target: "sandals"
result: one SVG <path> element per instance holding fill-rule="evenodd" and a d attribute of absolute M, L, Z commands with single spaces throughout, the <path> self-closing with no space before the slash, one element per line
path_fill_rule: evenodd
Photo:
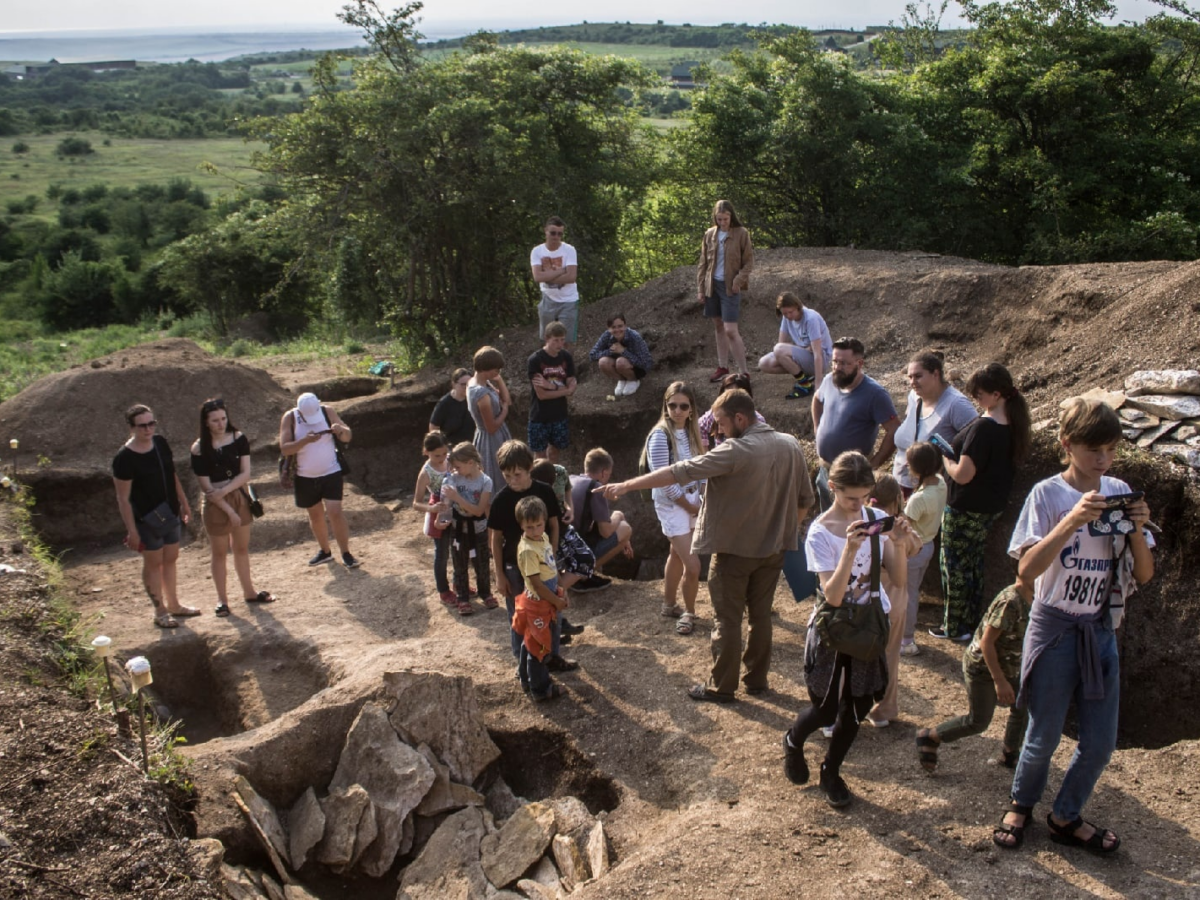
<path fill-rule="evenodd" d="M 276 601 L 276 599 L 269 591 L 260 591 L 253 597 L 244 598 L 246 603 L 271 603 Z"/>
<path fill-rule="evenodd" d="M 924 728 L 917 732 L 915 740 L 920 765 L 927 772 L 931 773 L 936 772 L 938 765 L 938 751 L 941 741 L 933 739 L 931 729 Z"/>
<path fill-rule="evenodd" d="M 1020 848 L 1024 839 L 1024 833 L 1031 820 L 1033 807 L 1020 805 L 1013 801 L 1005 811 L 1005 817 L 1010 813 L 1023 816 L 1023 821 L 1020 825 L 1007 823 L 1003 820 L 993 829 L 993 843 L 1002 849 L 1013 850 Z M 1001 838 L 1004 834 L 1012 838 L 1012 842 L 1005 842 Z"/>
<path fill-rule="evenodd" d="M 685 613 L 685 609 L 677 603 L 673 605 L 664 604 L 660 609 L 660 613 L 663 617 L 674 618 L 679 618 Z"/>
<path fill-rule="evenodd" d="M 165 612 L 154 617 L 153 621 L 155 626 L 164 629 L 173 629 L 179 627 L 179 623 L 172 614 Z"/>
<path fill-rule="evenodd" d="M 1054 821 L 1052 814 L 1047 814 L 1047 821 L 1051 840 L 1061 845 L 1078 847 L 1099 855 L 1108 855 L 1116 851 L 1120 846 L 1120 838 L 1111 830 L 1092 825 L 1093 833 L 1088 839 L 1081 838 L 1074 833 L 1086 824 L 1080 816 L 1063 826 Z M 1112 839 L 1110 844 L 1105 843 L 1106 838 Z"/>
<path fill-rule="evenodd" d="M 221 603 L 215 607 L 214 613 L 218 617 L 230 617 L 231 611 L 227 604 Z"/>
<path fill-rule="evenodd" d="M 203 613 L 199 608 L 186 606 L 181 606 L 179 610 L 172 611 L 167 613 L 177 618 L 186 618 L 199 616 Z"/>
<path fill-rule="evenodd" d="M 683 635 L 687 635 L 692 633 L 694 628 L 695 614 L 685 612 L 679 618 L 675 629 L 678 634 Z"/>
<path fill-rule="evenodd" d="M 489 595 L 481 601 L 485 609 L 495 609 L 499 607 L 499 602 L 493 595 Z"/>
<path fill-rule="evenodd" d="M 460 616 L 468 616 L 472 614 L 474 610 L 468 601 L 463 600 L 456 603 L 457 610 Z"/>

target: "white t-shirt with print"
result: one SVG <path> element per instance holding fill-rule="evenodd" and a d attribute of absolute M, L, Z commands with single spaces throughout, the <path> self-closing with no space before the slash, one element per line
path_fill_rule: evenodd
<path fill-rule="evenodd" d="M 543 272 L 552 271 L 560 272 L 570 266 L 578 266 L 576 249 L 570 244 L 563 242 L 555 251 L 549 251 L 544 243 L 537 246 L 531 252 L 531 267 Z M 578 302 L 579 296 L 576 283 L 557 285 L 539 282 L 540 290 L 547 299 L 559 302 Z"/>
<path fill-rule="evenodd" d="M 1103 605 L 1113 559 L 1113 538 L 1109 535 L 1092 535 L 1085 524 L 1072 535 L 1050 566 L 1035 582 L 1034 603 L 1044 603 L 1071 615 L 1082 616 L 1093 614 Z M 1019 559 L 1023 550 L 1040 542 L 1066 517 L 1084 494 L 1070 486 L 1060 474 L 1036 484 L 1028 496 L 1015 526 L 1009 547 L 1010 556 Z M 1105 476 L 1101 478 L 1100 492 L 1106 496 L 1129 493 L 1132 489 L 1122 480 Z M 1154 547 L 1153 536 L 1147 533 L 1147 544 Z"/>
<path fill-rule="evenodd" d="M 815 573 L 834 571 L 837 567 L 847 540 L 833 534 L 819 520 L 810 526 L 805 543 L 805 551 L 808 570 Z M 856 553 L 851 572 L 850 587 L 852 601 L 856 603 L 867 603 L 869 599 L 871 564 L 871 542 L 869 538 L 863 541 Z M 881 581 L 880 592 L 884 611 L 890 612 L 891 604 Z M 883 575 L 882 566 L 882 554 L 889 536 L 884 534 L 880 536 L 881 570 L 881 579 Z"/>

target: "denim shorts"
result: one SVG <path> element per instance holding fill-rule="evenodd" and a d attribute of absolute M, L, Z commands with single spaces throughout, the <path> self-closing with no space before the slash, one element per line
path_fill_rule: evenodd
<path fill-rule="evenodd" d="M 704 316 L 708 318 L 720 317 L 725 323 L 737 323 L 740 318 L 740 309 L 742 294 L 728 294 L 724 280 L 713 280 L 713 294 L 705 298 L 704 309 Z"/>
<path fill-rule="evenodd" d="M 551 444 L 559 450 L 566 450 L 570 447 L 568 420 L 564 419 L 553 422 L 539 422 L 529 421 L 528 426 L 528 444 L 531 450 L 536 453 L 545 451 Z"/>
<path fill-rule="evenodd" d="M 140 520 L 135 523 L 144 550 L 151 551 L 161 550 L 165 545 L 180 544 L 182 524 L 178 516 L 172 516 L 169 520 L 161 525 L 156 525 Z"/>

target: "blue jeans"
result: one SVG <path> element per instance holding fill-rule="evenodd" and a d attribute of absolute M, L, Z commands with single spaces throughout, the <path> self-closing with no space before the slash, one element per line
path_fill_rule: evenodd
<path fill-rule="evenodd" d="M 1074 700 L 1078 713 L 1079 741 L 1053 805 L 1053 813 L 1061 821 L 1072 821 L 1079 817 L 1116 745 L 1119 698 L 1119 659 L 1114 632 L 1097 628 L 1096 637 L 1101 659 L 1104 699 L 1084 700 L 1078 657 L 1078 637 L 1076 631 L 1068 632 L 1042 651 L 1028 677 L 1027 695 L 1029 723 L 1013 783 L 1012 798 L 1019 805 L 1033 806 L 1040 800 L 1046 786 L 1052 757 L 1060 741 L 1069 705 Z"/>
<path fill-rule="evenodd" d="M 540 661 L 530 653 L 522 639 L 518 659 L 518 673 L 523 688 L 529 691 L 537 699 L 546 699 L 552 687 L 551 676 L 546 664 L 549 658 L 545 661 Z M 551 622 L 552 645 L 557 643 L 559 628 L 557 621 Z"/>
<path fill-rule="evenodd" d="M 453 528 L 449 526 L 443 530 L 442 535 L 438 538 L 433 539 L 434 545 L 434 569 L 436 588 L 439 593 L 447 593 L 450 589 L 450 584 L 447 575 L 447 569 L 450 558 L 453 535 Z"/>

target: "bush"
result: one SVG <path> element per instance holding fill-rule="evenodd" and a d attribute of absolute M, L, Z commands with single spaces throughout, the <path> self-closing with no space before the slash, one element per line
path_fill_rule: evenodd
<path fill-rule="evenodd" d="M 365 345 L 356 340 L 350 340 L 345 346 L 345 350 L 347 354 L 355 355 L 363 353 L 366 351 Z"/>
<path fill-rule="evenodd" d="M 23 154 L 29 152 L 30 148 L 28 144 L 23 141 L 18 141 L 12 145 L 12 152 L 15 154 Z"/>
<path fill-rule="evenodd" d="M 95 153 L 94 149 L 89 141 L 85 139 L 76 137 L 69 137 L 61 140 L 56 148 L 56 154 L 61 157 L 80 157 L 89 155 Z"/>
<path fill-rule="evenodd" d="M 228 352 L 230 356 L 237 358 L 243 357 L 249 355 L 253 352 L 253 343 L 245 339 L 238 339 L 230 346 Z"/>

